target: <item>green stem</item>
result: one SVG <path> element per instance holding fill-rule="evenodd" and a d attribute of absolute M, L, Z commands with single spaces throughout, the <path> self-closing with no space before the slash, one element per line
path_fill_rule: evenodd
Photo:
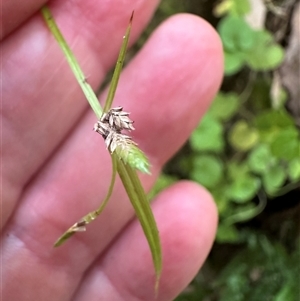
<path fill-rule="evenodd" d="M 278 197 L 286 194 L 290 191 L 295 189 L 300 186 L 300 185 L 299 181 L 295 181 L 297 182 L 292 182 L 280 188 L 275 192 L 270 194 L 271 197 Z"/>
<path fill-rule="evenodd" d="M 104 200 L 100 206 L 95 212 L 98 216 L 101 213 L 107 204 L 112 194 L 117 172 L 117 156 L 114 154 L 111 155 L 112 161 L 112 176 L 109 188 L 106 196 Z"/>
<path fill-rule="evenodd" d="M 100 205 L 99 208 L 93 211 L 88 213 L 72 226 L 64 233 L 60 236 L 54 244 L 54 247 L 57 247 L 61 245 L 68 239 L 76 233 L 79 232 L 85 231 L 85 227 L 99 216 L 106 206 L 111 196 L 115 182 L 117 171 L 117 157 L 114 153 L 111 157 L 112 159 L 112 175 L 110 185 L 107 193 L 103 201 Z"/>
<path fill-rule="evenodd" d="M 47 6 L 43 6 L 41 9 L 41 12 L 47 25 L 64 53 L 67 60 L 78 82 L 92 109 L 95 113 L 98 119 L 101 117 L 103 111 L 95 94 L 91 86 L 87 83 L 86 78 L 81 69 L 76 59 L 64 38 L 56 24 L 51 13 L 51 12 Z"/>
<path fill-rule="evenodd" d="M 226 223 L 228 225 L 234 224 L 240 222 L 244 222 L 253 218 L 259 214 L 263 211 L 267 204 L 267 199 L 265 193 L 261 192 L 262 193 L 258 193 L 257 195 L 259 199 L 259 204 L 255 207 L 250 209 L 244 210 L 230 216 L 225 219 L 224 218 L 224 223 Z"/>

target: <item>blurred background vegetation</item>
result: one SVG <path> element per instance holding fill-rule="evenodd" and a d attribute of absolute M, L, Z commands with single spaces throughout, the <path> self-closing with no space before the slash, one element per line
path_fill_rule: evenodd
<path fill-rule="evenodd" d="M 180 12 L 188 12 L 201 16 L 213 25 L 219 33 L 223 43 L 225 59 L 225 71 L 223 84 L 211 107 L 185 145 L 166 167 L 151 194 L 154 195 L 167 186 L 180 179 L 191 179 L 206 187 L 213 195 L 218 206 L 220 221 L 215 243 L 207 261 L 199 273 L 189 286 L 176 300 L 180 301 L 213 300 L 230 301 L 293 301 L 300 300 L 300 246 L 299 241 L 300 185 L 300 79 L 299 75 L 300 31 L 300 6 L 297 0 L 163 0 L 155 16 L 136 46 L 136 50 L 140 47 L 155 28 L 167 17 Z"/>

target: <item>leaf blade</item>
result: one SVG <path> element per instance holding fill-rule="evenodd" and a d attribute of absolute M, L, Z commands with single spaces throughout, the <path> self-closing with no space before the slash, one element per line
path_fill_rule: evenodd
<path fill-rule="evenodd" d="M 67 43 L 59 29 L 55 21 L 49 8 L 46 5 L 41 8 L 41 13 L 48 27 L 59 45 L 63 52 L 68 62 L 70 67 L 80 86 L 90 105 L 99 119 L 102 114 L 102 109 L 96 96 L 91 86 L 87 83 L 86 78 L 80 67 L 78 62 Z"/>
<path fill-rule="evenodd" d="M 132 205 L 139 220 L 143 230 L 148 242 L 151 252 L 152 258 L 154 265 L 156 277 L 155 288 L 156 294 L 158 290 L 158 286 L 162 268 L 162 254 L 159 233 L 151 208 L 144 191 L 140 181 L 136 173 L 129 165 L 125 165 L 122 161 L 118 161 L 117 167 L 121 179 L 123 183 Z"/>
<path fill-rule="evenodd" d="M 134 12 L 133 10 L 125 35 L 123 36 L 123 40 L 121 48 L 118 57 L 116 65 L 114 71 L 112 79 L 110 85 L 108 94 L 106 99 L 104 108 L 104 112 L 107 112 L 111 107 L 114 98 L 118 83 L 121 72 L 124 62 L 127 48 L 131 29 Z"/>

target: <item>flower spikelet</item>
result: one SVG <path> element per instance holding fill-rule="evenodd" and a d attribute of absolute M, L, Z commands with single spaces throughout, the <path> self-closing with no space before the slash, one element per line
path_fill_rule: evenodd
<path fill-rule="evenodd" d="M 122 130 L 126 130 L 130 131 L 135 129 L 133 125 L 133 121 L 129 117 L 129 113 L 123 111 L 123 107 L 117 107 L 111 109 L 107 112 L 103 114 L 99 121 L 94 125 L 94 130 L 98 133 L 104 138 L 105 142 L 107 148 L 111 154 L 115 152 L 121 160 L 129 165 L 146 173 L 149 173 L 149 164 L 147 159 L 143 152 L 137 147 L 137 143 L 134 142 L 131 137 L 122 133 Z"/>
<path fill-rule="evenodd" d="M 112 109 L 106 113 L 104 113 L 100 120 L 100 121 L 104 123 L 108 123 L 110 127 L 116 131 L 116 132 L 120 132 L 124 129 L 129 131 L 134 130 L 133 123 L 133 121 L 129 118 L 129 114 L 128 112 L 124 112 L 122 107 L 117 107 Z"/>
<path fill-rule="evenodd" d="M 133 121 L 129 117 L 129 113 L 123 111 L 122 107 L 111 108 L 107 113 L 104 113 L 98 122 L 94 126 L 94 131 L 98 132 L 105 140 L 106 147 L 112 154 L 118 146 L 122 151 L 128 148 L 133 145 L 138 145 L 132 141 L 131 137 L 121 133 L 122 130 L 130 130 L 128 131 L 134 130 Z"/>

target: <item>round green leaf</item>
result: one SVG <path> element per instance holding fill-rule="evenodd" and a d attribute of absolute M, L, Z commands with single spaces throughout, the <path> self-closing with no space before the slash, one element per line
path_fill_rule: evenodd
<path fill-rule="evenodd" d="M 226 185 L 218 185 L 212 190 L 212 194 L 218 209 L 219 214 L 221 215 L 228 210 L 228 208 L 230 204 L 230 202 L 227 195 L 228 186 Z"/>
<path fill-rule="evenodd" d="M 224 146 L 223 128 L 222 125 L 208 114 L 206 114 L 197 128 L 191 136 L 190 141 L 191 146 L 193 150 L 198 151 L 214 151 L 219 152 L 223 150 Z"/>
<path fill-rule="evenodd" d="M 237 242 L 239 239 L 239 231 L 232 225 L 227 225 L 223 223 L 221 223 L 218 228 L 217 232 L 216 239 L 219 243 L 228 243 Z"/>
<path fill-rule="evenodd" d="M 254 38 L 255 36 L 255 42 L 251 51 L 247 51 L 246 60 L 250 67 L 252 69 L 260 71 L 269 70 L 278 67 L 283 60 L 284 56 L 284 52 L 281 46 L 274 42 L 270 33 L 266 31 L 260 31 L 255 33 Z"/>
<path fill-rule="evenodd" d="M 241 151 L 246 151 L 254 147 L 258 141 L 259 136 L 257 131 L 255 128 L 251 128 L 246 122 L 247 121 L 239 120 L 241 121 L 236 122 L 232 128 L 229 134 L 229 141 L 230 143 L 236 150 Z"/>
<path fill-rule="evenodd" d="M 239 99 L 237 94 L 235 93 L 227 93 L 227 94 L 219 92 L 213 102 L 209 110 L 209 114 L 212 116 L 216 119 L 220 120 L 225 121 L 229 119 L 237 112 L 239 105 Z"/>
<path fill-rule="evenodd" d="M 292 127 L 289 127 L 278 132 L 277 134 L 270 145 L 272 153 L 275 157 L 282 159 L 290 160 L 295 158 L 300 157 L 300 141 L 299 134 L 296 128 Z"/>
<path fill-rule="evenodd" d="M 248 164 L 251 170 L 252 171 L 259 174 L 263 174 L 263 173 L 267 172 L 268 168 L 271 164 L 274 164 L 274 159 L 268 146 L 269 145 L 261 144 L 257 146 L 250 152 L 250 153 L 248 157 Z"/>
<path fill-rule="evenodd" d="M 232 9 L 233 3 L 231 0 L 223 0 L 215 6 L 213 10 L 213 14 L 217 17 L 219 17 L 228 13 Z"/>
<path fill-rule="evenodd" d="M 288 174 L 291 181 L 295 181 L 300 180 L 300 157 L 296 158 L 295 158 L 289 162 L 288 169 Z"/>
<path fill-rule="evenodd" d="M 238 203 L 242 203 L 250 201 L 256 194 L 260 186 L 260 180 L 257 178 L 248 174 L 247 176 L 247 174 L 242 177 L 240 177 L 236 178 L 230 188 L 230 196 L 232 200 Z"/>
<path fill-rule="evenodd" d="M 219 32 L 224 45 L 225 50 L 232 52 L 243 52 L 250 49 L 254 46 L 254 32 L 246 22 L 242 18 L 234 16 L 227 16 L 220 21 L 219 28 Z"/>
<path fill-rule="evenodd" d="M 224 70 L 225 74 L 229 76 L 234 74 L 241 70 L 242 68 L 245 64 L 245 60 L 242 54 L 241 53 L 233 52 L 229 52 L 225 50 L 224 55 Z"/>
<path fill-rule="evenodd" d="M 231 180 L 235 181 L 236 178 L 243 177 L 247 174 L 249 173 L 249 167 L 247 163 L 245 161 L 241 163 L 241 162 L 233 160 L 231 161 L 227 161 L 226 167 L 226 171 L 229 178 Z"/>
<path fill-rule="evenodd" d="M 273 45 L 268 48 L 264 53 L 264 55 L 259 55 L 258 53 L 254 52 L 250 53 L 247 57 L 247 62 L 249 65 L 251 69 L 259 71 L 265 71 L 274 69 L 278 67 L 282 62 L 284 57 L 284 53 L 282 47 L 278 45 Z"/>
<path fill-rule="evenodd" d="M 249 0 L 233 0 L 233 4 L 231 9 L 231 13 L 234 15 L 238 15 L 241 16 L 246 14 L 251 11 L 251 6 L 249 2 Z"/>
<path fill-rule="evenodd" d="M 225 14 L 229 13 L 233 15 L 240 16 L 244 15 L 249 12 L 250 12 L 251 7 L 250 6 L 249 0 L 223 0 L 223 1 L 216 5 L 213 12 L 215 16 L 219 17 Z"/>
<path fill-rule="evenodd" d="M 286 173 L 283 167 L 284 166 L 278 165 L 271 167 L 268 172 L 264 174 L 263 179 L 263 185 L 267 193 L 271 194 L 275 192 L 284 184 L 286 177 Z"/>
<path fill-rule="evenodd" d="M 198 182 L 204 186 L 208 188 L 211 188 L 218 184 L 218 183 L 221 179 L 222 178 L 223 166 L 222 162 L 217 157 L 209 155 L 201 155 L 203 156 L 198 156 L 194 158 L 193 171 L 192 169 L 191 175 L 192 179 Z"/>
<path fill-rule="evenodd" d="M 270 109 L 270 110 L 260 113 L 255 119 L 255 125 L 261 130 L 265 131 L 275 127 L 278 128 L 282 128 L 294 125 L 294 121 L 293 119 L 286 111 L 282 110 L 276 110 Z"/>

